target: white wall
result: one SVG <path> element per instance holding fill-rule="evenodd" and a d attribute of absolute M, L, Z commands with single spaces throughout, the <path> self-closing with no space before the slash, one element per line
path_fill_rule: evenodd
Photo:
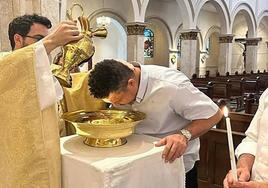
<path fill-rule="evenodd" d="M 180 15 L 180 13 L 178 5 L 176 1 L 162 1 L 150 0 L 148 6 L 146 14 L 146 18 L 155 17 L 159 18 L 165 21 L 169 28 L 173 36 L 174 36 L 179 26 L 182 22 L 181 16 L 185 16 L 184 15 Z"/>
<path fill-rule="evenodd" d="M 72 5 L 74 3 L 78 3 L 82 5 L 84 9 L 84 12 L 86 16 L 90 15 L 99 11 L 109 11 L 113 12 L 117 14 L 125 20 L 130 22 L 133 21 L 133 12 L 131 0 L 67 0 L 67 9 L 69 9 Z M 77 11 L 73 11 L 76 12 L 80 11 L 79 10 L 78 8 Z"/>
<path fill-rule="evenodd" d="M 259 0 L 245 0 L 247 1 L 243 0 L 231 0 L 233 1 L 229 1 L 231 2 L 231 6 L 230 9 L 231 10 L 233 11 L 239 4 L 244 3 L 248 4 L 250 6 L 254 13 L 255 13 L 257 7 L 256 4 Z"/>
<path fill-rule="evenodd" d="M 199 15 L 197 23 L 197 26 L 200 30 L 202 36 L 205 37 L 210 27 L 211 28 L 212 26 L 216 26 L 220 27 L 221 25 L 219 18 L 219 16 L 218 14 L 213 12 L 205 11 L 202 10 Z"/>
<path fill-rule="evenodd" d="M 258 0 L 257 3 L 257 15 L 259 15 L 264 11 L 266 10 L 267 12 L 268 8 L 268 5 L 267 0 Z"/>

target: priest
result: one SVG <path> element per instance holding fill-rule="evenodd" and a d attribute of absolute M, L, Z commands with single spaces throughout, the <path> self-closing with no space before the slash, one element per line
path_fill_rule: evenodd
<path fill-rule="evenodd" d="M 20 49 L 16 50 L 0 59 L 0 99 L 1 103 L 0 108 L 0 142 L 1 146 L 0 159 L 0 187 L 10 187 L 14 188 L 19 187 L 47 187 L 60 188 L 60 162 L 59 139 L 57 120 L 56 99 L 56 94 L 49 62 L 48 55 L 55 48 L 66 44 L 72 41 L 80 40 L 82 37 L 75 23 L 70 21 L 60 23 L 53 32 L 40 41 L 36 43 Z"/>

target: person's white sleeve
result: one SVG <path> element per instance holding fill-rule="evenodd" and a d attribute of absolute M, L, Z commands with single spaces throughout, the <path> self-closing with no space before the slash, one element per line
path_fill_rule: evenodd
<path fill-rule="evenodd" d="M 54 85 L 56 92 L 56 97 L 57 101 L 59 101 L 63 99 L 63 95 L 64 95 L 62 87 L 59 82 L 55 76 L 53 76 Z"/>
<path fill-rule="evenodd" d="M 251 154 L 255 156 L 256 154 L 258 137 L 259 123 L 260 119 L 262 116 L 264 108 L 264 100 L 268 95 L 268 89 L 266 89 L 266 90 L 262 95 L 260 98 L 259 102 L 259 106 L 257 111 L 253 119 L 250 124 L 250 125 L 245 134 L 246 134 L 246 138 L 243 139 L 236 149 L 235 153 L 237 158 L 239 158 L 239 156 L 245 153 Z"/>
<path fill-rule="evenodd" d="M 41 110 L 42 110 L 56 103 L 57 101 L 56 92 L 52 73 L 50 69 L 50 64 L 48 56 L 42 41 L 40 41 L 35 44 L 35 57 L 36 61 L 35 66 L 37 85 L 37 89 L 39 100 Z"/>
<path fill-rule="evenodd" d="M 203 119 L 207 119 L 215 115 L 219 108 L 218 107 L 211 99 L 195 87 L 189 82 L 180 85 L 177 87 L 176 94 L 174 98 L 171 103 L 172 108 L 179 114 L 186 119 L 191 120 Z"/>

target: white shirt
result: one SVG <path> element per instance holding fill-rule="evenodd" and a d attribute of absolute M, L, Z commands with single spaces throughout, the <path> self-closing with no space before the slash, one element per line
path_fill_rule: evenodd
<path fill-rule="evenodd" d="M 168 135 L 176 133 L 181 129 L 188 125 L 192 120 L 209 118 L 214 115 L 218 111 L 218 107 L 211 99 L 194 87 L 186 76 L 182 73 L 176 70 L 164 67 L 152 65 L 140 65 L 141 73 L 139 89 L 136 97 L 136 101 L 131 105 L 120 106 L 120 108 L 129 108 L 143 112 L 146 114 L 146 119 L 136 126 L 136 132 L 162 138 Z M 198 138 L 190 141 L 187 149 L 184 155 L 183 154 L 186 171 L 187 172 L 194 166 L 195 161 L 199 160 L 199 150 L 200 144 Z"/>
<path fill-rule="evenodd" d="M 63 92 L 62 88 L 57 80 L 52 74 L 52 73 L 50 69 L 50 62 L 46 51 L 42 41 L 40 41 L 35 44 L 35 55 L 36 61 L 35 66 L 36 76 L 37 88 L 40 106 L 41 110 L 42 110 L 61 100 L 63 96 Z"/>
<path fill-rule="evenodd" d="M 236 155 L 239 159 L 239 156 L 245 153 L 247 153 L 251 154 L 255 156 L 255 159 L 252 170 L 251 180 L 261 182 L 268 182 L 268 137 L 267 133 L 268 127 L 268 90 L 267 88 L 261 96 L 259 102 L 259 106 L 257 111 L 246 132 L 246 138 L 242 140 L 242 141 L 239 145 L 236 150 Z"/>

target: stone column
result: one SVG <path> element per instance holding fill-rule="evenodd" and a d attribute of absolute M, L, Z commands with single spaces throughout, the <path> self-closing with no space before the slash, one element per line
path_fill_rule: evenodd
<path fill-rule="evenodd" d="M 233 35 L 231 34 L 227 34 L 225 35 L 221 35 L 219 36 L 220 50 L 218 66 L 218 71 L 220 74 L 221 75 L 225 75 L 226 71 L 227 72 L 231 73 L 231 69 L 232 51 L 232 45 Z"/>
<path fill-rule="evenodd" d="M 199 61 L 197 45 L 197 35 L 199 31 L 197 30 L 190 30 L 192 31 L 182 32 L 181 35 L 182 42 L 181 51 L 181 63 L 180 70 L 189 78 L 191 78 L 193 74 L 197 73 L 198 75 L 197 70 Z"/>
<path fill-rule="evenodd" d="M 144 30 L 146 26 L 146 24 L 141 22 L 135 22 L 131 23 L 127 23 L 126 25 L 127 31 L 127 61 L 136 61 L 142 64 L 144 64 Z"/>
<path fill-rule="evenodd" d="M 261 41 L 261 38 L 247 38 L 246 41 L 246 55 L 245 70 L 247 73 L 252 72 L 250 71 L 256 72 L 257 64 L 257 50 L 258 42 Z"/>

